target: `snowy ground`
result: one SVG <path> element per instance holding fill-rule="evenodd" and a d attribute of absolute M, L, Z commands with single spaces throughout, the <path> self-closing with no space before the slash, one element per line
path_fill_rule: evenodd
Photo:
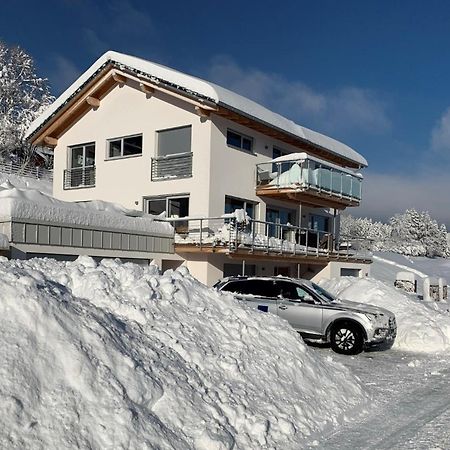
<path fill-rule="evenodd" d="M 340 426 L 367 406 L 368 397 L 359 381 L 341 363 L 335 362 L 329 354 L 315 355 L 282 319 L 243 306 L 228 294 L 219 294 L 196 281 L 183 268 L 160 275 L 156 266 L 144 267 L 105 259 L 99 266 L 91 258 L 83 257 L 68 263 L 45 259 L 14 261 L 0 260 L 0 448 L 36 449 L 94 448 L 231 450 L 236 449 L 296 449 L 305 445 L 309 437 Z"/>

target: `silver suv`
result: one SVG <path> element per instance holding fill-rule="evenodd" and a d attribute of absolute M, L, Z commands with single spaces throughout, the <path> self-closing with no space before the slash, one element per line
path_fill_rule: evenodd
<path fill-rule="evenodd" d="M 228 277 L 216 283 L 215 288 L 221 291 L 231 292 L 239 299 L 263 312 L 270 312 L 286 319 L 293 328 L 300 333 L 305 340 L 326 343 L 330 343 L 333 350 L 338 353 L 347 354 L 357 354 L 366 349 L 372 348 L 385 349 L 392 347 L 396 336 L 396 321 L 393 313 L 385 309 L 372 305 L 347 301 L 339 299 L 311 281 L 281 277 L 240 277 Z"/>

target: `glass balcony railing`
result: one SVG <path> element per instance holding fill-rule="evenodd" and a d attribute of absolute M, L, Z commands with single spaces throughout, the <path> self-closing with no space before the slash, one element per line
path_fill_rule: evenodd
<path fill-rule="evenodd" d="M 313 190 L 320 193 L 323 192 L 327 194 L 359 202 L 361 200 L 362 182 L 362 176 L 345 169 L 340 169 L 336 166 L 317 159 L 313 159 L 307 156 L 301 159 L 289 160 L 288 156 L 279 158 L 270 162 L 257 164 L 257 189 L 278 189 L 309 190 Z"/>

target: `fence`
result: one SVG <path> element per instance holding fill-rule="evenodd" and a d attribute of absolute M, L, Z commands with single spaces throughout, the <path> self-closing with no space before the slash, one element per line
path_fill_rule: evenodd
<path fill-rule="evenodd" d="M 53 171 L 45 168 L 25 165 L 21 165 L 20 163 L 6 162 L 0 162 L 0 173 L 11 174 L 26 177 L 51 181 L 53 180 Z"/>
<path fill-rule="evenodd" d="M 336 241 L 335 236 L 331 233 L 285 224 L 250 219 L 240 222 L 234 217 L 194 218 L 167 219 L 175 228 L 175 243 L 179 245 L 196 245 L 201 251 L 203 247 L 226 247 L 230 253 L 243 249 L 271 254 L 290 256 L 322 256 L 342 258 L 371 259 L 370 241 L 359 239 L 348 239 Z"/>

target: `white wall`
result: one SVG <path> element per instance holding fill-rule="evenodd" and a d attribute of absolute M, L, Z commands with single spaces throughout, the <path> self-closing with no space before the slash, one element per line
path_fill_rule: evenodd
<path fill-rule="evenodd" d="M 69 201 L 100 199 L 119 203 L 129 208 L 142 209 L 142 197 L 166 194 L 191 193 L 190 204 L 191 214 L 208 214 L 210 171 L 209 173 L 211 121 L 202 119 L 195 113 L 194 106 L 165 94 L 157 92 L 149 99 L 134 83 L 130 82 L 122 87 L 116 86 L 101 102 L 100 107 L 96 110 L 91 110 L 69 129 L 58 141 L 58 145 L 55 149 L 54 184 L 54 197 Z M 151 181 L 151 157 L 155 157 L 156 145 L 156 130 L 192 125 L 193 177 L 179 180 Z M 89 142 L 96 142 L 96 184 L 95 188 L 63 189 L 63 172 L 68 166 L 68 146 Z M 107 139 L 129 135 L 143 133 L 143 152 L 140 156 L 111 160 L 107 160 Z"/>

